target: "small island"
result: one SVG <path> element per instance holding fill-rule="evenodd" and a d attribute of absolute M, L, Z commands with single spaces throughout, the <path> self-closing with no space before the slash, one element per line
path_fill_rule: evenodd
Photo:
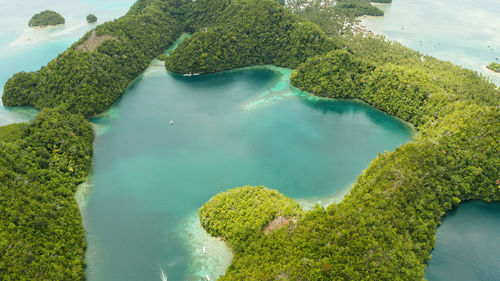
<path fill-rule="evenodd" d="M 93 23 L 97 22 L 97 17 L 95 15 L 91 14 L 89 14 L 86 18 L 88 23 Z"/>
<path fill-rule="evenodd" d="M 491 64 L 487 66 L 488 69 L 493 71 L 497 73 L 500 73 L 500 63 L 492 62 Z"/>
<path fill-rule="evenodd" d="M 56 12 L 48 10 L 46 10 L 42 12 L 34 15 L 29 22 L 29 26 L 32 27 L 43 27 L 61 24 L 65 24 L 65 19 L 59 14 Z"/>

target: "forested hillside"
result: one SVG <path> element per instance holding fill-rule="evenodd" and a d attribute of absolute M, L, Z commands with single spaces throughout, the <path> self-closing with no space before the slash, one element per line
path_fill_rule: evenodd
<path fill-rule="evenodd" d="M 215 1 L 197 1 L 193 9 L 205 14 L 202 18 L 204 23 L 192 36 L 180 44 L 166 61 L 166 66 L 168 70 L 179 73 L 207 73 L 227 70 L 244 66 L 270 64 L 293 68 L 310 57 L 336 48 L 335 43 L 327 38 L 325 34 L 317 26 L 299 18 L 273 0 L 241 0 L 237 1 L 229 1 L 227 5 L 216 4 L 212 7 L 222 7 L 214 11 L 205 8 L 205 4 Z M 214 12 L 212 17 L 205 11 Z"/>
<path fill-rule="evenodd" d="M 469 200 L 500 201 L 500 188 L 498 183 L 500 146 L 498 139 L 500 132 L 499 90 L 495 85 L 473 71 L 426 56 L 379 36 L 365 35 L 354 36 L 348 33 L 334 39 L 339 48 L 310 58 L 293 72 L 290 82 L 295 86 L 318 96 L 346 99 L 360 99 L 379 109 L 413 123 L 419 131 L 419 137 L 414 141 L 399 148 L 393 152 L 379 155 L 359 178 L 342 203 L 329 206 L 326 210 L 319 208 L 303 214 L 296 223 L 289 223 L 277 230 L 267 233 L 268 225 L 255 229 L 241 228 L 238 220 L 211 215 L 203 210 L 214 208 L 211 200 L 199 210 L 201 219 L 209 232 L 232 241 L 232 237 L 250 237 L 230 243 L 235 255 L 232 265 L 221 280 L 423 280 L 425 266 L 433 247 L 437 228 L 446 213 L 461 202 Z M 223 193 L 216 196 L 218 202 L 231 202 L 217 205 L 217 213 L 225 213 L 230 210 L 247 210 L 249 201 L 256 200 L 263 202 L 272 200 L 257 192 L 256 199 L 236 192 Z M 240 233 L 215 233 L 210 230 L 214 222 L 228 229 L 240 229 Z M 262 217 L 272 222 L 277 216 L 262 213 Z"/>
<path fill-rule="evenodd" d="M 342 203 L 305 212 L 292 200 L 274 191 L 261 187 L 245 187 L 217 195 L 200 209 L 201 222 L 208 232 L 224 238 L 234 250 L 234 261 L 221 280 L 422 280 L 426 261 L 434 244 L 436 230 L 446 212 L 466 200 L 499 201 L 500 133 L 499 91 L 496 86 L 474 72 L 421 54 L 378 36 L 353 36 L 348 28 L 338 33 L 328 29 L 329 22 L 338 27 L 352 22 L 368 1 L 342 0 L 336 9 L 327 10 L 331 17 L 317 25 L 284 8 L 277 0 L 138 0 L 124 17 L 98 26 L 39 71 L 18 73 L 6 83 L 2 100 L 9 106 L 31 105 L 42 110 L 31 124 L 12 125 L 0 128 L 0 275 L 2 280 L 84 280 L 84 261 L 85 239 L 80 216 L 73 195 L 77 184 L 85 180 L 90 167 L 93 135 L 91 126 L 84 118 L 103 112 L 120 97 L 130 82 L 136 77 L 184 31 L 193 33 L 166 60 L 167 69 L 182 73 L 209 73 L 248 65 L 271 64 L 296 68 L 291 78 L 293 85 L 312 94 L 329 98 L 360 99 L 379 109 L 413 123 L 419 131 L 418 138 L 392 152 L 379 155 L 362 174 Z"/>
<path fill-rule="evenodd" d="M 73 115 L 58 106 L 58 108 L 42 110 L 30 125 L 12 125 L 0 128 L 0 275 L 2 280 L 83 280 L 85 264 L 84 253 L 86 243 L 80 213 L 74 197 L 77 185 L 85 180 L 90 169 L 93 137 L 93 127 L 81 116 Z M 2 134 L 6 127 L 8 131 L 8 137 Z"/>
<path fill-rule="evenodd" d="M 112 22 L 105 23 L 88 33 L 71 47 L 38 71 L 28 73 L 22 72 L 15 75 L 7 81 L 2 98 L 4 104 L 8 106 L 23 106 L 30 105 L 39 109 L 48 108 L 64 104 L 68 111 L 82 114 L 86 117 L 90 117 L 102 112 L 108 108 L 121 96 L 128 84 L 146 68 L 152 59 L 161 53 L 173 43 L 181 33 L 183 29 L 183 0 L 164 1 L 160 0 L 139 0 L 130 10 L 127 15 Z"/>

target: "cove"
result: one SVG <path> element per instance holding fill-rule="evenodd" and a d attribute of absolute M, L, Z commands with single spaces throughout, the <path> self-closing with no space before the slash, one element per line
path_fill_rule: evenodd
<path fill-rule="evenodd" d="M 432 253 L 432 258 L 426 270 L 426 278 L 430 281 L 437 281 L 450 280 L 463 281 L 470 280 L 493 281 L 497 280 L 500 275 L 500 259 L 498 254 L 500 251 L 500 240 L 498 235 L 500 232 L 500 203 L 488 203 L 473 201 L 459 205 L 459 207 L 447 214 L 442 224 L 438 229 L 437 233 L 436 246 Z"/>
<path fill-rule="evenodd" d="M 94 148 L 93 173 L 82 210 L 88 238 L 87 273 L 88 280 L 160 280 L 161 270 L 172 280 L 198 280 L 207 274 L 214 279 L 225 271 L 228 261 L 216 258 L 222 255 L 230 256 L 198 226 L 196 209 L 218 192 L 242 185 L 266 185 L 294 198 L 313 199 L 342 195 L 379 152 L 394 149 L 411 139 L 412 129 L 396 119 L 361 103 L 328 100 L 316 98 L 291 87 L 289 81 L 290 70 L 273 67 L 259 67 L 206 75 L 187 77 L 166 73 L 162 64 L 155 61 L 152 66 L 132 84 L 118 103 L 102 117 L 94 119 L 98 132 Z M 201 250 L 205 245 L 209 252 L 202 255 Z"/>

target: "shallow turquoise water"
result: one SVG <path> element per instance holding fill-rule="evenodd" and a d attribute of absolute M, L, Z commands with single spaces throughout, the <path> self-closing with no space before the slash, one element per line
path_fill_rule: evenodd
<path fill-rule="evenodd" d="M 314 98 L 291 88 L 287 83 L 290 70 L 276 68 L 241 70 L 196 77 L 185 77 L 167 74 L 162 66 L 152 66 L 125 94 L 122 100 L 104 117 L 94 120 L 102 134 L 95 142 L 93 184 L 88 195 L 84 213 L 86 227 L 89 234 L 88 263 L 88 277 L 90 281 L 105 280 L 159 280 L 160 270 L 164 270 L 170 280 L 199 280 L 205 273 L 214 278 L 225 270 L 213 268 L 222 261 L 212 261 L 213 255 L 195 257 L 192 251 L 201 250 L 190 246 L 203 234 L 196 233 L 196 210 L 216 193 L 233 187 L 245 185 L 266 185 L 294 198 L 330 197 L 344 191 L 379 152 L 394 149 L 411 139 L 411 129 L 392 117 L 359 103 L 331 101 Z M 174 120 L 175 124 L 171 127 L 169 120 Z"/>
<path fill-rule="evenodd" d="M 389 39 L 398 41 L 411 48 L 432 56 L 458 64 L 488 76 L 495 84 L 500 85 L 500 75 L 487 70 L 485 66 L 494 61 L 500 62 L 500 0 L 438 0 L 394 0 L 392 4 L 377 5 L 386 12 L 384 17 L 369 17 L 363 20 L 369 29 L 376 33 L 385 34 Z"/>
<path fill-rule="evenodd" d="M 0 96 L 3 91 L 3 84 L 15 73 L 22 71 L 31 71 L 36 70 L 45 65 L 59 54 L 70 46 L 86 32 L 96 25 L 86 24 L 86 15 L 93 12 L 98 18 L 98 24 L 124 15 L 134 0 L 102 0 L 98 1 L 82 0 L 28 0 L 26 1 L 1 1 L 0 8 Z M 32 15 L 46 9 L 53 9 L 65 17 L 66 23 L 60 26 L 34 30 L 30 29 L 27 24 Z M 0 126 L 18 122 L 30 121 L 38 111 L 33 109 L 23 108 L 5 108 L 0 102 Z"/>
<path fill-rule="evenodd" d="M 360 104 L 327 102 L 323 100 L 307 99 L 287 87 L 286 79 L 279 80 L 269 71 L 250 71 L 239 73 L 175 79 L 165 74 L 162 67 L 153 67 L 126 95 L 124 100 L 103 118 L 95 121 L 99 135 L 96 144 L 95 175 L 84 195 L 90 201 L 82 203 L 89 242 L 89 280 L 159 280 L 161 268 L 173 280 L 199 280 L 198 276 L 209 273 L 213 277 L 223 272 L 230 256 L 215 239 L 209 238 L 199 227 L 195 210 L 215 193 L 233 186 L 245 184 L 266 184 L 296 198 L 307 199 L 311 202 L 338 200 L 355 178 L 380 151 L 393 149 L 410 138 L 407 129 L 395 120 Z M 483 66 L 499 56 L 499 4 L 496 0 L 474 1 L 419 1 L 397 0 L 386 8 L 386 17 L 378 21 L 379 31 L 416 49 L 485 73 Z M 100 23 L 123 15 L 134 0 L 50 0 L 28 1 L 1 3 L 0 14 L 0 86 L 15 72 L 36 70 L 69 46 L 93 26 L 85 23 L 87 13 L 97 14 Z M 499 264 L 498 227 L 500 205 L 468 203 L 446 218 L 438 231 L 436 248 L 425 275 L 431 281 L 454 280 L 497 280 Z M 27 28 L 27 22 L 32 15 L 46 8 L 52 8 L 67 18 L 64 26 L 33 31 Z M 0 125 L 31 120 L 37 111 L 30 109 L 10 109 L 0 106 Z M 220 151 L 237 151 L 241 152 L 229 158 Z M 173 164 L 177 161 L 195 153 L 199 156 Z M 87 210 L 87 205 L 100 207 L 95 211 Z M 167 124 L 170 119 L 175 119 L 174 129 Z M 182 147 L 176 154 L 171 146 Z M 500 79 L 488 72 L 497 84 Z M 209 253 L 200 253 L 204 245 Z M 343 146 L 345 151 L 333 150 Z M 212 89 L 201 89 L 209 84 Z M 213 147 L 203 142 L 212 141 Z M 142 121 L 133 121 L 135 116 Z"/>

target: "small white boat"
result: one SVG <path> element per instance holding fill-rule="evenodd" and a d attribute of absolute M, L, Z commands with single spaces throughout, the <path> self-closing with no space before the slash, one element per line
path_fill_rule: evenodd
<path fill-rule="evenodd" d="M 170 125 L 174 125 L 174 121 L 172 119 L 170 122 Z"/>
<path fill-rule="evenodd" d="M 207 247 L 203 246 L 202 251 L 203 254 L 207 253 L 206 252 L 206 248 Z"/>
<path fill-rule="evenodd" d="M 210 281 L 211 280 L 208 274 L 205 276 L 205 277 L 207 281 Z"/>

